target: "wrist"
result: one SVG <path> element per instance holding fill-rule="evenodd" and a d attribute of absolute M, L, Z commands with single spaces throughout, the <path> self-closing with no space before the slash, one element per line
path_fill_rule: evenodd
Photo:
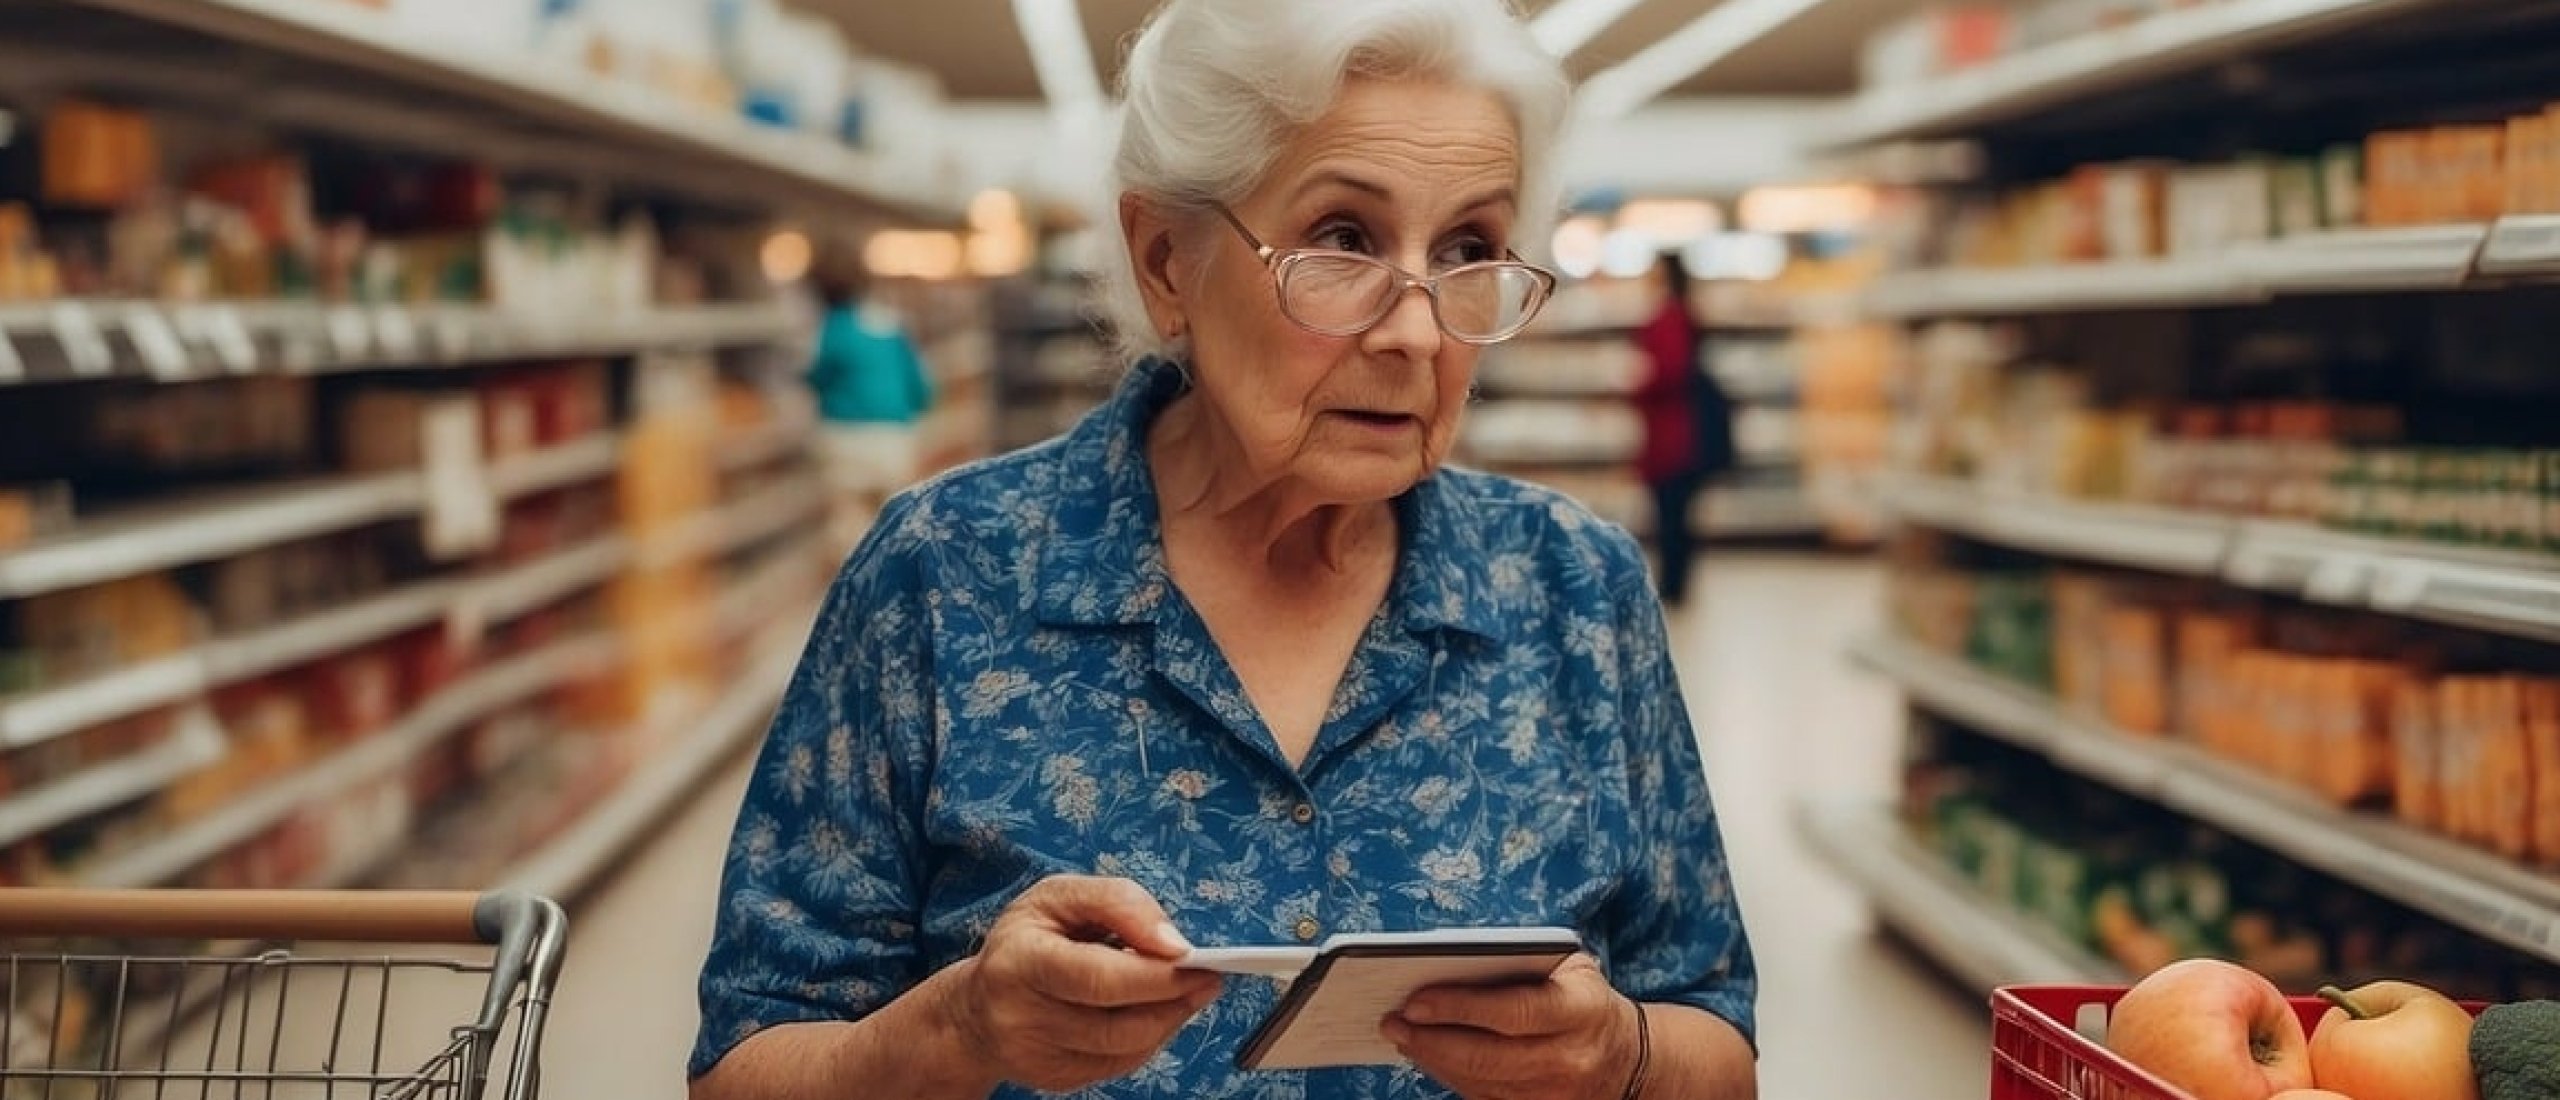
<path fill-rule="evenodd" d="M 977 963 L 973 957 L 951 965 L 929 977 L 916 991 L 925 994 L 927 1031 L 924 1049 L 926 1064 L 935 1066 L 944 1083 L 971 1096 L 988 1096 L 1006 1082 L 982 1027 L 983 1016 L 971 988 Z"/>

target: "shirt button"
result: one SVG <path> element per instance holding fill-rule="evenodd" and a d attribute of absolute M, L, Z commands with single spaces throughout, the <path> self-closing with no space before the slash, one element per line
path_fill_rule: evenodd
<path fill-rule="evenodd" d="M 1321 925 L 1313 916 L 1301 916 L 1294 925 L 1294 933 L 1301 942 L 1313 943 L 1321 932 Z"/>
<path fill-rule="evenodd" d="M 1301 826 L 1312 824 L 1315 819 L 1316 810 L 1312 803 L 1301 801 L 1292 808 L 1290 815 L 1292 821 Z"/>

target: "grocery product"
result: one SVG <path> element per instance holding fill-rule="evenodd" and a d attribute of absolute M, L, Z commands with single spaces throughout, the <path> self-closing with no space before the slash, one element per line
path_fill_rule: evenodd
<path fill-rule="evenodd" d="M 2107 1045 L 2122 1057 L 2204 1100 L 2262 1100 L 2287 1090 L 2309 1088 L 2313 1083 L 2313 1065 L 2303 1024 L 2277 986 L 2246 968 L 2217 960 L 2197 959 L 2176 962 L 2145 977 L 2118 1002 L 2107 1025 Z"/>
<path fill-rule="evenodd" d="M 2312 1075 L 2322 1087 L 2373 1100 L 2479 1100 L 2468 1050 L 2474 1023 L 2471 1013 L 2437 992 L 2409 982 L 2384 981 L 2349 990 L 2324 985 L 2318 993 L 2333 1006 L 2312 1033 L 2310 1055 Z"/>

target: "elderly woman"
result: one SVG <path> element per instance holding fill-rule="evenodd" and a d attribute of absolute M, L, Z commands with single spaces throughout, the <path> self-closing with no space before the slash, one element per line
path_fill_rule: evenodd
<path fill-rule="evenodd" d="M 1025 1096 L 1035 1090 L 1112 1097 L 1734 1098 L 1752 1096 L 1754 974 L 1697 752 L 1637 545 L 1561 496 L 1445 466 L 1481 349 L 1521 330 L 1554 283 L 1514 254 L 1553 203 L 1547 173 L 1567 84 L 1501 0 L 1171 0 L 1133 45 L 1117 170 L 1126 261 L 1114 308 L 1141 354 L 1111 400 L 1061 440 L 952 474 L 896 498 L 838 579 L 770 735 L 727 862 L 692 1071 L 696 1100 Z M 1278 1073 L 1237 1070 L 1236 1050 L 1278 998 L 1273 983 L 1177 968 L 1188 945 L 1310 944 L 1334 932 L 1568 925 L 1589 948 L 1541 984 L 1425 990 L 1378 1025 L 1411 1064 Z"/>

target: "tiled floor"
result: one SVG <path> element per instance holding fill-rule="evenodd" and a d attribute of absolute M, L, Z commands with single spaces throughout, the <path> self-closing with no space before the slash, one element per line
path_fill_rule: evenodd
<path fill-rule="evenodd" d="M 1672 631 L 1762 970 L 1762 1095 L 1773 1100 L 1974 1100 L 1987 1094 L 1988 1034 L 1979 1000 L 1960 993 L 1875 934 L 1860 898 L 1813 859 L 1788 825 L 1789 806 L 1801 792 L 1883 794 L 1891 788 L 1899 720 L 1891 693 L 1843 665 L 1840 647 L 1873 619 L 1878 602 L 1874 569 L 1862 563 L 1798 555 L 1733 553 L 1711 558 L 1698 604 L 1673 615 Z M 695 1019 L 691 981 L 705 943 L 722 844 L 746 774 L 741 767 L 726 775 L 574 913 L 572 950 L 549 1043 L 544 1094 L 576 1100 L 669 1100 L 682 1094 L 681 1066 Z"/>

